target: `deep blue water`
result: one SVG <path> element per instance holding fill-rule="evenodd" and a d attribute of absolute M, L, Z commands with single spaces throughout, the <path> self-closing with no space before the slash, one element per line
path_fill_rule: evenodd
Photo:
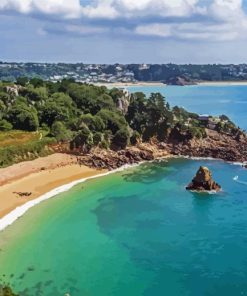
<path fill-rule="evenodd" d="M 243 85 L 244 86 L 187 86 L 183 87 L 177 86 L 149 87 L 127 87 L 131 92 L 140 91 L 149 94 L 152 92 L 159 92 L 164 95 L 169 103 L 173 106 L 177 105 L 185 108 L 189 111 L 204 114 L 219 115 L 224 114 L 228 116 L 243 129 L 247 129 L 247 86 Z"/>

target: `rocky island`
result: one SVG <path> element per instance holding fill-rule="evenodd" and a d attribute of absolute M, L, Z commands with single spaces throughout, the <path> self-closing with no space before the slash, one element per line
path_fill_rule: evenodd
<path fill-rule="evenodd" d="M 197 172 L 191 183 L 186 187 L 187 190 L 203 192 L 208 191 L 217 191 L 217 192 L 221 190 L 221 186 L 213 180 L 211 171 L 206 167 L 201 166 Z"/>

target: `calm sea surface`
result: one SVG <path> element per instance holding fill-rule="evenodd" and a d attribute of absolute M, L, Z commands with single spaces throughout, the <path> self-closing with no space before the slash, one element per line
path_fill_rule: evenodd
<path fill-rule="evenodd" d="M 218 161 L 202 160 L 174 159 L 167 161 L 144 164 L 110 175 L 85 182 L 62 194 L 33 208 L 23 217 L 0 234 L 0 273 L 2 281 L 10 283 L 21 296 L 62 296 L 68 293 L 72 296 L 150 296 L 170 296 L 247 295 L 247 171 L 239 166 Z M 239 119 L 239 123 L 247 124 L 244 118 L 246 104 L 241 104 L 239 115 L 233 112 L 238 103 L 220 103 L 220 100 L 243 101 L 246 88 L 241 88 L 235 98 L 232 87 L 228 87 L 220 99 L 215 93 L 222 88 L 203 88 L 199 91 L 197 87 L 179 88 L 172 92 L 170 86 L 165 93 L 172 105 L 178 104 L 198 112 L 201 104 L 201 113 L 223 113 Z M 223 191 L 218 194 L 197 194 L 188 192 L 184 189 L 200 165 L 207 165 L 213 172 L 215 180 L 222 185 Z M 214 94 L 214 100 L 207 95 L 207 103 L 201 98 L 205 92 Z M 238 180 L 234 181 L 234 176 L 239 176 Z M 191 92 L 193 99 L 187 92 Z"/>
<path fill-rule="evenodd" d="M 190 86 L 182 87 L 178 86 L 150 87 L 129 87 L 128 89 L 133 92 L 140 91 L 149 94 L 152 92 L 159 92 L 163 94 L 168 102 L 173 106 L 178 105 L 186 108 L 187 110 L 203 114 L 219 115 L 223 114 L 227 115 L 242 128 L 247 129 L 247 85 L 241 86 Z"/>

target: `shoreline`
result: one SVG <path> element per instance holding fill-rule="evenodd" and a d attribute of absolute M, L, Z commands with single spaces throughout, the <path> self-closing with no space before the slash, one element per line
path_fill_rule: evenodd
<path fill-rule="evenodd" d="M 77 163 L 72 163 L 75 161 L 73 156 L 69 156 L 72 160 L 72 162 L 58 166 L 54 168 L 54 163 L 52 163 L 52 167 L 39 171 L 29 172 L 24 176 L 21 174 L 13 178 L 9 178 L 9 180 L 5 180 L 4 184 L 0 185 L 0 231 L 4 230 L 24 215 L 28 210 L 44 201 L 45 201 L 71 189 L 75 186 L 89 180 L 104 176 L 121 171 L 127 168 L 136 166 L 141 164 L 142 162 L 134 164 L 127 164 L 113 170 L 91 168 L 85 165 L 81 165 Z M 23 162 L 0 170 L 9 170 L 13 171 L 16 167 L 21 168 L 30 165 L 34 162 L 43 162 L 59 156 L 67 159 L 69 157 L 64 154 L 54 154 L 47 157 L 39 158 L 33 161 Z M 22 197 L 16 195 L 16 191 L 22 192 L 26 192 L 26 190 L 32 190 L 32 197 L 26 196 Z M 32 171 L 34 170 L 32 165 Z"/>
<path fill-rule="evenodd" d="M 202 82 L 197 82 L 196 86 L 197 85 L 202 86 L 247 86 L 247 81 L 204 81 Z"/>
<path fill-rule="evenodd" d="M 160 82 L 143 82 L 139 81 L 135 83 L 126 82 L 106 83 L 92 83 L 96 86 L 104 86 L 108 88 L 112 88 L 117 87 L 115 88 L 135 87 L 149 87 L 147 86 L 154 87 L 162 87 L 173 86 Z M 194 84 L 184 86 L 247 86 L 247 81 L 200 81 L 202 82 L 197 82 Z"/>
<path fill-rule="evenodd" d="M 108 88 L 112 88 L 116 87 L 116 88 L 133 87 L 138 87 L 153 86 L 151 87 L 160 86 L 166 86 L 168 85 L 161 82 L 140 82 L 142 81 L 134 83 L 128 82 L 124 83 L 126 82 L 106 83 L 92 83 L 96 86 L 104 86 Z"/>
<path fill-rule="evenodd" d="M 82 171 L 80 175 L 75 175 L 73 174 L 65 180 L 66 179 L 61 179 L 61 174 L 58 178 L 57 182 L 49 183 L 42 187 L 38 186 L 39 192 L 30 199 L 28 200 L 23 199 L 21 204 L 17 206 L 12 205 L 11 210 L 10 208 L 4 213 L 0 213 L 0 231 L 4 230 L 24 215 L 28 210 L 37 205 L 64 192 L 68 191 L 72 188 L 77 185 L 85 182 L 89 180 L 109 175 L 118 172 L 122 171 L 128 168 L 138 166 L 145 162 L 149 162 L 162 161 L 172 159 L 189 159 L 198 161 L 205 160 L 222 161 L 234 165 L 244 166 L 246 163 L 227 161 L 210 157 L 194 157 L 182 155 L 173 155 L 171 154 L 166 156 L 160 157 L 150 161 L 141 161 L 137 163 L 133 164 L 126 164 L 116 169 L 112 170 L 103 170 L 93 169 L 86 166 L 81 166 L 78 164 L 74 165 L 68 164 L 63 167 L 53 169 L 52 172 L 54 175 L 58 173 L 58 170 L 73 169 L 78 168 Z M 0 187 L 0 194 L 5 190 L 9 191 L 11 187 L 16 187 L 16 184 L 19 183 L 25 186 L 25 181 L 29 181 L 33 179 L 40 178 L 40 172 L 38 172 L 18 179 L 5 184 Z M 46 174 L 46 175 L 51 173 L 51 171 L 47 170 L 41 173 Z M 52 184 L 54 186 L 48 186 Z"/>
<path fill-rule="evenodd" d="M 61 186 L 49 191 L 46 193 L 36 198 L 31 200 L 16 208 L 1 218 L 0 219 L 0 232 L 4 230 L 9 226 L 11 225 L 25 214 L 28 210 L 37 205 L 51 198 L 55 197 L 60 194 L 70 190 L 72 188 L 77 185 L 85 182 L 88 180 L 94 179 L 96 178 L 105 176 L 116 172 L 121 170 L 119 169 L 112 171 L 107 171 L 103 173 L 80 179 Z"/>
<path fill-rule="evenodd" d="M 6 222 L 9 218 L 9 214 L 16 210 L 15 215 L 20 216 L 17 212 L 23 207 L 26 207 L 26 204 L 36 204 L 39 199 L 44 195 L 48 194 L 49 192 L 54 191 L 53 194 L 60 187 L 81 180 L 97 176 L 108 171 L 109 170 L 92 168 L 79 164 L 76 156 L 58 153 L 45 157 L 41 157 L 32 161 L 23 162 L 15 164 L 6 168 L 0 168 L 0 229 L 1 231 L 3 222 L 9 224 Z"/>

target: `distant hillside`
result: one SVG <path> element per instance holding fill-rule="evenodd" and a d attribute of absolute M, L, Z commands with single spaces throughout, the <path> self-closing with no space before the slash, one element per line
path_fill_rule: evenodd
<path fill-rule="evenodd" d="M 72 78 L 80 82 L 94 83 L 99 82 L 105 83 L 122 82 L 127 82 L 146 81 L 144 82 L 158 81 L 171 84 L 181 84 L 179 80 L 183 79 L 190 84 L 199 81 L 240 81 L 247 80 L 247 64 L 235 65 L 220 65 L 216 64 L 210 65 L 195 65 L 157 64 L 128 64 L 124 65 L 120 64 L 109 65 L 101 64 L 85 64 L 81 63 L 73 64 L 60 63 L 56 64 L 46 63 L 8 63 L 0 62 L 0 80 L 13 81 L 20 77 L 25 77 L 29 78 L 38 77 L 42 79 L 56 82 L 65 79 Z"/>

